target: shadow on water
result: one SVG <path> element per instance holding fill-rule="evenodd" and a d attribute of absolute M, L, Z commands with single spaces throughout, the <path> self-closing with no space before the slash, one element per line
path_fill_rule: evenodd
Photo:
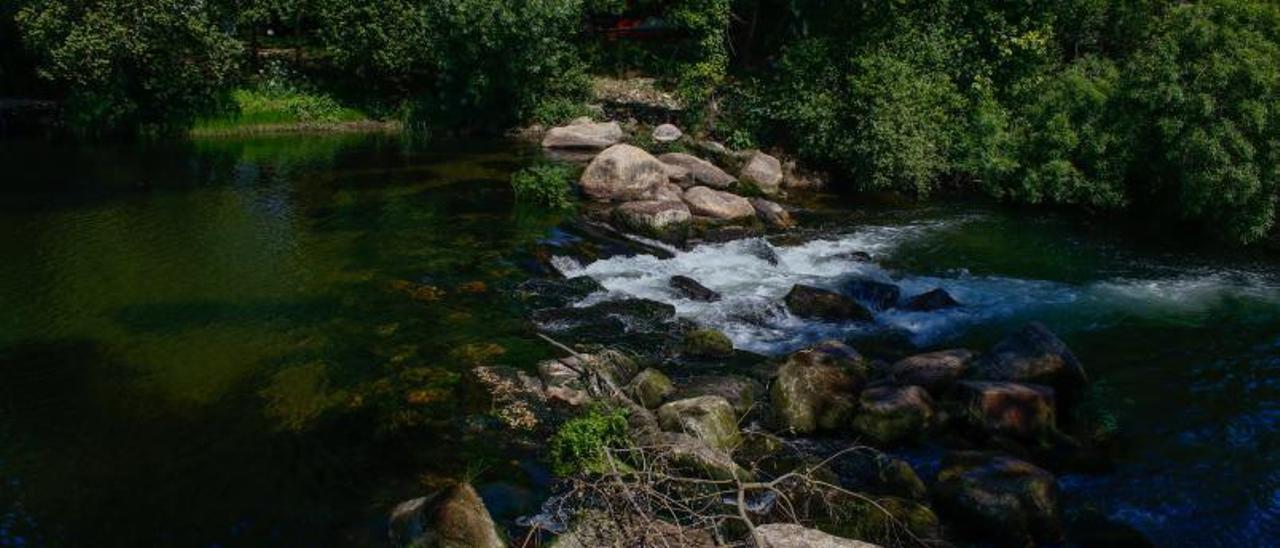
<path fill-rule="evenodd" d="M 514 208 L 506 176 L 527 159 L 527 149 L 505 142 L 410 142 L 378 134 L 205 140 L 187 143 L 80 146 L 22 142 L 0 149 L 0 164 L 25 166 L 0 186 L 0 254 L 12 267 L 0 272 L 0 299 L 8 312 L 0 322 L 0 545 L 384 545 L 386 510 L 450 478 L 480 470 L 478 482 L 498 514 L 510 517 L 536 503 L 531 488 L 546 478 L 519 453 L 464 429 L 454 391 L 463 370 L 477 362 L 524 365 L 548 354 L 502 294 L 520 275 L 508 258 L 558 223 L 556 215 L 527 215 Z M 429 284 L 431 300 L 410 298 L 418 284 Z"/>

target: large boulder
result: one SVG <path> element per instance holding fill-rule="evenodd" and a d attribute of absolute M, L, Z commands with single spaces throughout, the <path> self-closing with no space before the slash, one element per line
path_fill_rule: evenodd
<path fill-rule="evenodd" d="M 711 329 L 698 329 L 685 334 L 680 351 L 687 356 L 697 358 L 728 358 L 733 356 L 734 352 L 733 342 L 722 332 Z"/>
<path fill-rule="evenodd" d="M 1054 432 L 1056 419 L 1053 388 L 1044 386 L 1005 382 L 975 381 L 961 381 L 955 385 L 952 396 L 960 404 L 963 416 L 971 426 L 991 434 L 1007 436 L 1029 441 L 1047 441 Z"/>
<path fill-rule="evenodd" d="M 683 198 L 683 190 L 679 185 L 669 182 L 655 188 L 648 197 L 650 200 L 664 202 L 682 202 Z"/>
<path fill-rule="evenodd" d="M 669 286 L 682 296 L 691 300 L 706 302 L 715 302 L 721 300 L 721 295 L 717 292 L 706 287 L 692 278 L 681 275 L 674 275 L 669 280 Z"/>
<path fill-rule="evenodd" d="M 836 536 L 814 529 L 810 529 L 798 524 L 788 523 L 773 523 L 759 526 L 755 528 L 755 535 L 761 539 L 766 548 L 878 548 L 878 545 Z"/>
<path fill-rule="evenodd" d="M 399 504 L 392 510 L 389 522 L 389 534 L 392 545 L 397 547 L 446 548 L 503 548 L 505 544 L 482 500 L 472 486 L 466 483 L 459 483 L 428 496 L 410 500 Z"/>
<path fill-rule="evenodd" d="M 1062 541 L 1063 533 L 1059 509 L 1057 484 L 1053 475 L 1031 464 L 1011 457 L 973 452 L 961 452 L 949 455 L 944 461 L 935 486 L 935 497 L 940 511 L 952 517 L 954 522 L 986 536 L 993 536 L 1010 545 L 1050 544 Z"/>
<path fill-rule="evenodd" d="M 645 199 L 668 181 L 667 172 L 662 163 L 642 149 L 626 144 L 616 144 L 606 149 L 595 157 L 584 171 L 580 179 L 580 184 L 584 194 L 593 199 L 603 201 L 627 201 Z"/>
<path fill-rule="evenodd" d="M 827 342 L 792 354 L 778 369 L 770 390 L 770 398 L 776 424 L 780 429 L 796 434 L 806 434 L 820 430 L 836 430 L 846 425 L 856 409 L 856 395 L 865 383 L 867 374 L 865 360 L 854 349 L 835 341 Z"/>
<path fill-rule="evenodd" d="M 774 157 L 759 151 L 753 151 L 748 158 L 739 174 L 739 178 L 744 184 L 753 185 L 761 192 L 767 195 L 772 195 L 778 193 L 783 177 L 782 165 L 779 160 Z"/>
<path fill-rule="evenodd" d="M 884 310 L 894 307 L 900 298 L 900 288 L 893 284 L 863 279 L 850 281 L 844 287 L 845 293 L 874 310 Z"/>
<path fill-rule="evenodd" d="M 794 226 L 794 221 L 791 217 L 789 212 L 779 204 L 762 198 L 751 198 L 750 202 L 754 208 L 758 217 L 768 226 L 775 229 L 785 229 Z"/>
<path fill-rule="evenodd" d="M 697 215 L 723 220 L 735 220 L 755 217 L 755 209 L 747 199 L 731 193 L 716 190 L 703 186 L 696 186 L 686 190 L 683 195 L 683 199 L 688 205 L 691 212 Z"/>
<path fill-rule="evenodd" d="M 838 293 L 814 287 L 796 284 L 785 297 L 786 306 L 795 316 L 833 321 L 870 321 L 874 319 L 872 313 L 856 301 Z"/>
<path fill-rule="evenodd" d="M 965 349 L 950 349 L 911 356 L 894 363 L 888 370 L 890 380 L 899 385 L 919 385 L 937 397 L 941 395 L 968 372 L 974 353 Z"/>
<path fill-rule="evenodd" d="M 714 449 L 723 450 L 730 450 L 741 443 L 741 435 L 736 416 L 731 405 L 724 398 L 717 396 L 702 396 L 665 403 L 656 411 L 661 429 L 672 432 L 683 432 L 698 438 Z"/>
<path fill-rule="evenodd" d="M 696 184 L 722 190 L 730 188 L 737 183 L 737 179 L 709 162 L 685 153 L 666 153 L 657 157 L 663 163 L 680 167 L 688 171 L 688 184 Z"/>
<path fill-rule="evenodd" d="M 933 400 L 923 388 L 916 386 L 878 386 L 864 390 L 859 399 L 859 410 L 853 420 L 854 429 L 877 444 L 884 446 L 902 443 L 920 439 L 933 422 L 935 413 Z"/>
<path fill-rule="evenodd" d="M 592 123 L 588 122 L 553 128 L 547 132 L 542 141 L 542 146 L 546 148 L 563 148 L 599 150 L 618 144 L 623 136 L 623 131 L 617 122 Z"/>
<path fill-rule="evenodd" d="M 669 242 L 681 242 L 686 239 L 692 215 L 686 205 L 679 201 L 661 201 L 647 200 L 624 203 L 613 210 L 614 223 L 623 230 Z"/>
<path fill-rule="evenodd" d="M 1008 381 L 1048 385 L 1054 388 L 1058 396 L 1068 403 L 1076 401 L 1082 393 L 1088 379 L 1082 365 L 1066 344 L 1039 322 L 1033 322 L 1006 337 L 973 365 L 972 377 L 981 380 Z"/>
<path fill-rule="evenodd" d="M 671 380 L 664 374 L 652 368 L 647 368 L 635 376 L 628 386 L 629 391 L 638 403 L 649 409 L 657 408 L 670 396 L 675 392 L 675 387 Z"/>
<path fill-rule="evenodd" d="M 731 404 L 735 413 L 739 416 L 746 416 L 751 410 L 760 391 L 760 385 L 755 381 L 746 377 L 734 375 L 708 375 L 691 377 L 682 381 L 677 389 L 674 397 L 681 399 L 712 395 L 722 397 Z"/>

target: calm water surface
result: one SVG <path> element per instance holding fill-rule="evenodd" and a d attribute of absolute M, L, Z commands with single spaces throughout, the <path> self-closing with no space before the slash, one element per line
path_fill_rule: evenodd
<path fill-rule="evenodd" d="M 554 234 L 559 219 L 514 207 L 505 179 L 534 155 L 528 148 L 501 142 L 419 142 L 385 136 L 294 137 L 214 140 L 185 144 L 79 147 L 26 143 L 0 143 L 0 399 L 0 545 L 379 545 L 386 508 L 449 477 L 472 474 L 501 520 L 533 507 L 546 477 L 538 465 L 468 436 L 452 389 L 462 369 L 477 362 L 527 366 L 547 352 L 502 292 L 526 275 L 521 268 L 533 243 Z M 823 228 L 820 239 L 779 249 L 779 266 L 760 261 L 742 242 L 705 247 L 663 262 L 641 256 L 561 266 L 600 279 L 610 291 L 595 300 L 634 295 L 672 302 L 682 315 L 725 329 L 741 347 L 776 354 L 825 336 L 859 336 L 856 327 L 809 324 L 777 312 L 772 304 L 795 282 L 835 285 L 850 273 L 893 280 L 909 294 L 942 285 L 967 305 L 959 311 L 930 314 L 882 313 L 879 324 L 902 330 L 919 348 L 986 344 L 1028 319 L 1043 319 L 1076 350 L 1117 415 L 1125 450 L 1112 473 L 1061 477 L 1069 506 L 1090 506 L 1139 528 L 1162 545 L 1266 546 L 1280 534 L 1280 276 L 1274 256 L 1187 248 L 1176 242 L 1126 237 L 1116 228 L 1040 214 L 1025 215 L 960 204 L 895 210 L 868 207 L 812 214 L 805 225 Z M 681 300 L 664 289 L 667 276 L 687 273 L 727 296 L 716 308 Z M 878 264 L 857 264 L 830 258 L 849 250 L 871 251 Z"/>

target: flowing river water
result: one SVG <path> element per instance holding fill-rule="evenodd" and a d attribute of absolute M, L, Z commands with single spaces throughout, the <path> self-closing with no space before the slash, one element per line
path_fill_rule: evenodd
<path fill-rule="evenodd" d="M 190 143 L 83 147 L 29 142 L 0 143 L 0 260 L 0 545 L 382 545 L 386 509 L 452 476 L 471 475 L 500 521 L 535 508 L 549 478 L 535 457 L 510 453 L 472 436 L 455 385 L 461 370 L 480 362 L 527 367 L 550 353 L 506 293 L 527 276 L 537 242 L 562 237 L 559 217 L 515 206 L 506 181 L 511 172 L 536 158 L 536 150 L 504 142 L 424 142 L 393 136 L 344 135 L 218 139 Z M 1060 476 L 1067 505 L 1092 508 L 1143 531 L 1160 546 L 1264 546 L 1280 536 L 1280 260 L 1265 253 L 1207 249 L 1092 221 L 969 204 L 882 207 L 842 197 L 812 200 L 798 237 L 744 240 L 677 251 L 674 258 L 616 256 L 591 262 L 559 256 L 551 261 L 568 275 L 590 275 L 606 287 L 580 304 L 635 296 L 671 303 L 680 316 L 723 330 L 743 349 L 771 356 L 831 337 L 898 348 L 984 347 L 1027 320 L 1042 320 L 1072 346 L 1115 415 L 1121 438 L 1120 461 L 1109 473 Z M 835 288 L 853 276 L 894 282 L 909 296 L 942 286 L 964 306 L 941 312 L 881 312 L 874 327 L 809 322 L 790 316 L 778 302 L 796 282 Z M 675 273 L 690 276 L 726 296 L 715 305 L 681 299 L 666 284 Z"/>

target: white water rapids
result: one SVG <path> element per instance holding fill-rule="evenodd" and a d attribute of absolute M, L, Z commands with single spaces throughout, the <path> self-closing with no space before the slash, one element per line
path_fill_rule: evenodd
<path fill-rule="evenodd" d="M 1128 315 L 1193 315 L 1230 299 L 1260 300 L 1272 304 L 1280 303 L 1280 288 L 1271 277 L 1235 271 L 1183 272 L 1168 278 L 1112 278 L 1077 285 L 1052 281 L 995 276 L 974 276 L 962 270 L 928 277 L 887 270 L 875 262 L 861 262 L 847 254 L 858 251 L 869 253 L 877 261 L 892 257 L 902 244 L 950 230 L 962 230 L 967 216 L 902 225 L 861 227 L 792 247 L 773 247 L 779 260 L 776 265 L 761 257 L 760 248 L 770 244 L 759 238 L 703 245 L 665 260 L 652 256 L 616 257 L 581 266 L 569 258 L 557 258 L 556 263 L 566 276 L 590 275 L 608 289 L 578 304 L 587 305 L 606 300 L 637 297 L 673 304 L 680 316 L 725 332 L 739 348 L 767 354 L 786 352 L 825 338 L 841 338 L 874 330 L 901 329 L 918 346 L 938 345 L 963 334 L 969 328 L 988 323 L 1067 316 L 1073 324 L 1083 327 Z M 926 312 L 890 310 L 877 313 L 875 325 L 819 322 L 795 317 L 782 305 L 783 296 L 797 283 L 838 290 L 841 284 L 856 277 L 894 283 L 901 288 L 903 300 L 941 286 L 963 305 L 955 309 Z M 724 296 L 720 302 L 708 303 L 685 299 L 667 284 L 672 275 L 689 276 Z"/>

